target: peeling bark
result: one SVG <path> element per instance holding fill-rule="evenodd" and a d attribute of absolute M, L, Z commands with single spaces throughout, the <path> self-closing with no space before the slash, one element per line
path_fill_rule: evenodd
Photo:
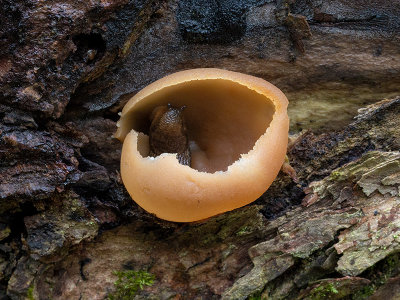
<path fill-rule="evenodd" d="M 400 250 L 399 242 L 400 154 L 400 99 L 398 93 L 400 66 L 400 6 L 392 1 L 268 1 L 248 0 L 200 1 L 195 0 L 163 1 L 118 0 L 79 2 L 64 0 L 44 1 L 5 1 L 0 8 L 0 98 L 0 299 L 104 299 L 114 288 L 114 270 L 134 269 L 147 271 L 155 275 L 155 283 L 138 294 L 138 299 L 247 299 L 253 296 L 270 299 L 365 299 L 372 294 L 371 299 L 399 298 Z M 195 67 L 218 67 L 256 75 L 274 83 L 288 95 L 291 130 L 297 137 L 287 151 L 291 165 L 297 172 L 299 182 L 295 183 L 286 174 L 280 174 L 268 191 L 253 204 L 196 224 L 177 224 L 158 220 L 134 204 L 122 185 L 119 175 L 120 143 L 112 138 L 119 111 L 131 95 L 149 83 L 169 73 Z"/>

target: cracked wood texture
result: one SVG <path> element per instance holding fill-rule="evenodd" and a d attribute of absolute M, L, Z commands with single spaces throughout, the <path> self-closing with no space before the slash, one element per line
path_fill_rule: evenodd
<path fill-rule="evenodd" d="M 132 0 L 84 1 L 62 0 L 41 1 L 3 0 L 0 11 L 0 299 L 103 299 L 115 290 L 113 272 L 128 269 L 145 270 L 155 275 L 155 283 L 136 294 L 138 299 L 400 299 L 400 152 L 400 91 L 400 6 L 396 1 L 242 0 Z M 298 173 L 299 185 L 282 173 L 262 197 L 248 206 L 193 224 L 177 224 L 158 220 L 138 207 L 125 191 L 118 174 L 121 144 L 112 138 L 119 112 L 130 96 L 157 79 L 172 72 L 197 67 L 217 67 L 254 75 L 272 82 L 286 93 L 290 101 L 289 112 L 293 137 L 288 153 L 291 164 Z"/>

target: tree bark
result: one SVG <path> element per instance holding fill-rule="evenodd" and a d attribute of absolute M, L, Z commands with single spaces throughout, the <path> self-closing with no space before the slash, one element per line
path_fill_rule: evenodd
<path fill-rule="evenodd" d="M 103 299 L 115 293 L 117 276 L 112 272 L 130 269 L 147 271 L 155 276 L 154 283 L 137 293 L 137 299 L 364 299 L 396 299 L 400 297 L 400 214 L 400 102 L 398 86 L 400 79 L 400 5 L 391 1 L 305 1 L 183 0 L 179 1 L 121 0 L 78 2 L 69 0 L 39 1 L 4 1 L 0 8 L 0 160 L 0 299 Z M 254 75 L 272 82 L 285 92 L 290 100 L 291 138 L 288 157 L 298 176 L 299 184 L 282 172 L 264 195 L 248 206 L 193 224 L 180 224 L 159 220 L 137 206 L 124 189 L 118 172 L 121 144 L 112 138 L 119 112 L 130 96 L 148 84 L 172 72 L 197 67 L 218 67 Z"/>

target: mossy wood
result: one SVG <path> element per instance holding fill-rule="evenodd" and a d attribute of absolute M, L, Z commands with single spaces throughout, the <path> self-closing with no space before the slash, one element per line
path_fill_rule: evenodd
<path fill-rule="evenodd" d="M 118 292 L 118 274 L 129 274 L 119 282 L 132 292 L 137 286 L 137 277 L 129 276 L 145 270 L 153 284 L 136 290 L 136 299 L 221 299 L 398 299 L 400 295 L 399 181 L 400 115 L 399 80 L 400 76 L 400 4 L 395 1 L 285 1 L 114 0 L 106 1 L 38 1 L 4 0 L 0 8 L 0 198 L 0 299 L 103 299 Z M 289 98 L 290 130 L 295 136 L 288 151 L 288 157 L 299 178 L 299 185 L 281 173 L 267 192 L 251 205 L 191 225 L 160 221 L 135 205 L 124 188 L 119 175 L 120 142 L 112 138 L 120 110 L 132 95 L 157 79 L 180 70 L 212 66 L 264 78 L 280 88 Z"/>

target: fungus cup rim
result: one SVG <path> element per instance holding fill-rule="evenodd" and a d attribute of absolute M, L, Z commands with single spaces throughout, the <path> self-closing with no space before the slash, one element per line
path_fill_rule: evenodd
<path fill-rule="evenodd" d="M 121 176 L 126 187 L 132 198 L 144 209 L 160 218 L 171 221 L 184 222 L 198 221 L 245 205 L 254 201 L 266 191 L 277 175 L 284 160 L 286 153 L 289 124 L 287 113 L 288 100 L 284 94 L 276 87 L 265 80 L 248 75 L 224 70 L 211 69 L 200 69 L 188 70 L 175 73 L 154 82 L 140 91 L 129 100 L 122 111 L 119 127 L 115 136 L 123 142 L 123 146 L 121 158 Z M 179 164 L 175 154 L 166 153 L 154 158 L 143 157 L 138 151 L 138 137 L 144 134 L 124 128 L 125 117 L 131 112 L 135 105 L 153 93 L 172 86 L 195 80 L 212 80 L 214 79 L 230 80 L 233 84 L 238 84 L 256 92 L 271 102 L 275 109 L 270 122 L 266 130 L 255 142 L 253 148 L 246 153 L 242 153 L 238 159 L 228 166 L 227 171 L 219 171 L 212 173 L 202 172 L 187 166 Z M 268 141 L 275 141 L 273 145 Z"/>

